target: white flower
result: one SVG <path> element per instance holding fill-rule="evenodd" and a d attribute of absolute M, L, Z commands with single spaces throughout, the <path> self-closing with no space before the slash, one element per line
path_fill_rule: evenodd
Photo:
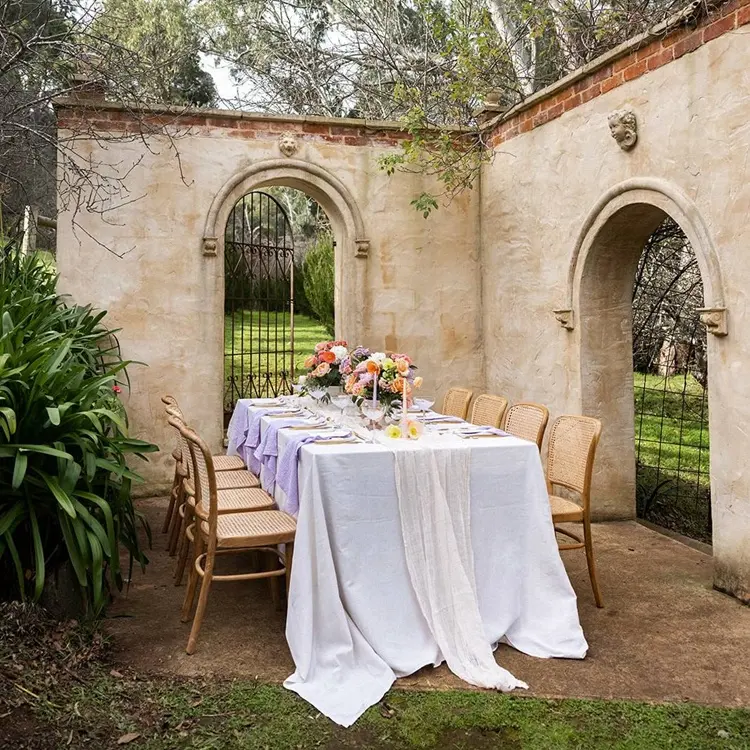
<path fill-rule="evenodd" d="M 300 384 L 304 384 L 306 381 L 307 380 L 307 376 L 304 375 L 300 375 L 298 379 L 298 383 Z"/>
<path fill-rule="evenodd" d="M 336 356 L 336 361 L 339 362 L 345 357 L 349 354 L 347 347 L 341 346 L 335 346 L 331 348 L 331 352 Z"/>
<path fill-rule="evenodd" d="M 370 359 L 378 364 L 382 364 L 386 358 L 386 354 L 382 352 L 375 352 L 371 354 Z"/>

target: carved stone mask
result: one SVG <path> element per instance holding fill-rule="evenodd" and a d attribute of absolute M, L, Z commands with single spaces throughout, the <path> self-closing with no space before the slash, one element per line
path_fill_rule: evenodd
<path fill-rule="evenodd" d="M 626 151 L 630 150 L 636 145 L 637 139 L 637 123 L 635 115 L 631 110 L 619 110 L 612 113 L 608 119 L 609 128 L 612 136 L 621 148 Z"/>
<path fill-rule="evenodd" d="M 283 133 L 279 140 L 279 149 L 285 156 L 290 157 L 296 153 L 298 149 L 298 143 L 296 138 L 293 133 Z"/>

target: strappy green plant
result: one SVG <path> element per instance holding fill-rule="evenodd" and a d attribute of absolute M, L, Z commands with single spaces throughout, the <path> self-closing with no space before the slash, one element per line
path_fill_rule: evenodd
<path fill-rule="evenodd" d="M 126 367 L 131 363 L 122 360 L 114 331 L 103 325 L 104 312 L 66 303 L 56 292 L 56 276 L 32 257 L 23 257 L 7 247 L 0 251 L 0 576 L 0 588 L 14 579 L 16 594 L 38 600 L 42 594 L 47 573 L 69 560 L 90 612 L 98 615 L 108 600 L 109 585 L 123 586 L 120 564 L 121 547 L 128 551 L 131 569 L 135 560 L 143 567 L 147 561 L 138 541 L 139 520 L 131 499 L 131 484 L 143 480 L 125 463 L 130 455 L 140 456 L 158 449 L 155 445 L 128 437 L 125 411 L 117 395 L 121 383 L 127 383 Z"/>

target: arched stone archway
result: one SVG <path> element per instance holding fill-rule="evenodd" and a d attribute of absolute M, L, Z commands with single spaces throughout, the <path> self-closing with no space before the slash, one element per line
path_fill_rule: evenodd
<path fill-rule="evenodd" d="M 370 245 L 361 212 L 352 194 L 340 179 L 321 166 L 297 159 L 284 158 L 259 161 L 229 178 L 213 199 L 206 218 L 202 241 L 202 255 L 223 257 L 224 245 L 224 230 L 232 208 L 244 195 L 268 186 L 284 186 L 302 191 L 318 202 L 330 219 L 336 243 L 336 278 L 335 301 L 336 336 L 340 338 L 353 338 L 361 329 L 362 304 L 347 304 L 347 301 L 364 299 L 364 261 L 367 257 Z"/>
<path fill-rule="evenodd" d="M 720 338 L 727 333 L 724 287 L 717 255 L 710 235 L 697 209 L 683 193 L 665 181 L 653 179 L 639 179 L 622 182 L 606 192 L 589 213 L 577 238 L 568 273 L 568 303 L 565 309 L 556 311 L 559 321 L 576 336 L 579 351 L 581 408 L 583 413 L 599 417 L 604 425 L 597 461 L 594 487 L 596 516 L 608 519 L 635 517 L 635 478 L 634 411 L 632 366 L 632 295 L 635 271 L 646 240 L 667 215 L 678 223 L 688 238 L 696 255 L 704 286 L 704 307 L 701 318 L 711 333 L 708 344 L 709 370 L 718 366 Z M 712 407 L 720 402 L 715 393 L 717 378 L 709 378 L 709 413 L 712 426 L 722 415 Z M 717 449 L 717 443 L 712 441 L 712 455 Z"/>

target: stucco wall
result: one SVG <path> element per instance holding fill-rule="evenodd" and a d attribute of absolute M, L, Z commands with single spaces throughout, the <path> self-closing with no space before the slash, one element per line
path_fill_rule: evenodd
<path fill-rule="evenodd" d="M 629 374 L 630 323 L 626 313 L 609 310 L 622 302 L 622 283 L 632 271 L 633 243 L 649 219 L 633 215 L 616 229 L 587 239 L 592 259 L 598 252 L 611 255 L 606 270 L 596 271 L 596 261 L 578 274 L 601 273 L 600 277 L 576 284 L 601 300 L 584 302 L 598 307 L 599 316 L 582 311 L 580 299 L 573 306 L 574 330 L 566 330 L 556 320 L 551 310 L 570 307 L 568 281 L 572 258 L 585 222 L 601 197 L 615 186 L 630 180 L 634 186 L 652 179 L 664 191 L 631 193 L 631 201 L 658 204 L 670 214 L 681 197 L 691 211 L 673 218 L 698 225 L 702 223 L 709 238 L 691 237 L 697 253 L 708 254 L 712 243 L 717 256 L 730 332 L 724 339 L 709 334 L 709 391 L 712 493 L 717 584 L 745 598 L 750 597 L 750 440 L 750 380 L 742 375 L 750 365 L 748 290 L 750 286 L 750 223 L 747 218 L 750 201 L 750 27 L 744 25 L 666 65 L 604 93 L 604 82 L 590 101 L 580 101 L 553 120 L 524 132 L 516 126 L 497 146 L 494 161 L 483 173 L 481 215 L 486 382 L 491 391 L 547 404 L 553 413 L 578 412 L 613 416 L 612 399 L 624 401 L 615 421 L 605 419 L 595 484 L 594 511 L 599 517 L 618 518 L 634 516 L 633 471 L 633 425 L 628 422 L 626 401 L 632 414 L 632 381 Z M 639 139 L 633 152 L 622 151 L 610 135 L 607 119 L 611 111 L 630 107 L 637 114 Z M 594 363 L 584 344 L 586 337 L 596 339 L 602 356 Z M 605 320 L 613 315 L 621 322 L 619 331 Z"/>
<path fill-rule="evenodd" d="M 108 310 L 110 324 L 123 329 L 119 335 L 124 357 L 149 365 L 130 367 L 131 391 L 124 392 L 134 433 L 171 450 L 173 442 L 159 396 L 172 392 L 193 424 L 218 452 L 221 446 L 223 367 L 223 258 L 203 255 L 204 224 L 213 200 L 228 180 L 266 160 L 285 160 L 279 149 L 278 132 L 255 131 L 243 138 L 231 119 L 216 115 L 211 125 L 194 127 L 171 143 L 162 136 L 150 136 L 147 149 L 141 140 L 81 140 L 78 153 L 114 165 L 123 176 L 137 163 L 125 181 L 132 201 L 102 216 L 82 210 L 62 212 L 58 222 L 58 264 L 62 287 L 74 300 Z M 479 298 L 478 194 L 467 194 L 426 221 L 409 204 L 426 186 L 419 177 L 398 173 L 389 178 L 378 168 L 377 159 L 391 145 L 343 136 L 330 143 L 324 135 L 301 132 L 301 119 L 283 124 L 284 129 L 300 128 L 294 161 L 322 167 L 345 185 L 359 207 L 369 245 L 369 257 L 356 257 L 356 246 L 341 217 L 336 221 L 339 307 L 337 324 L 350 343 L 410 352 L 425 377 L 424 393 L 440 395 L 452 384 L 482 386 L 481 329 Z M 168 450 L 141 468 L 151 487 L 170 481 Z M 335 214 L 335 205 L 325 193 L 316 196 Z M 306 189 L 297 172 L 294 186 Z M 102 121 L 101 128 L 126 127 Z"/>

